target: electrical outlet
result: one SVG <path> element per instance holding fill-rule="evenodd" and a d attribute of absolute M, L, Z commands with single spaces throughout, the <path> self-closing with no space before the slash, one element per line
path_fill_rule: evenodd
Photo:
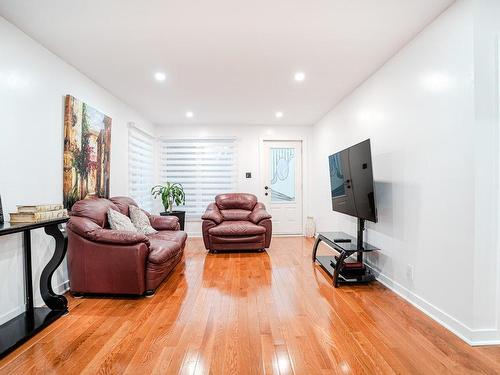
<path fill-rule="evenodd" d="M 413 281 L 414 279 L 414 266 L 410 264 L 407 264 L 406 272 L 406 276 L 408 280 Z"/>

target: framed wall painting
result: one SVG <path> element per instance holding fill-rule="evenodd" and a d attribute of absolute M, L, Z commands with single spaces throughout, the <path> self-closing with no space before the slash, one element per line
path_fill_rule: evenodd
<path fill-rule="evenodd" d="M 99 111 L 71 95 L 66 95 L 65 100 L 64 125 L 64 151 L 63 174 L 63 197 L 64 207 L 70 209 L 75 202 L 82 199 L 97 197 L 109 198 L 110 161 L 111 139 L 111 125 L 112 119 Z"/>

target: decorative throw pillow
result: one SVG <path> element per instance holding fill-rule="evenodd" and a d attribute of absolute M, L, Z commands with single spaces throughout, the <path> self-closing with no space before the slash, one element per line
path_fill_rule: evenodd
<path fill-rule="evenodd" d="M 157 231 L 151 226 L 150 221 L 147 215 L 138 207 L 133 205 L 129 205 L 129 212 L 131 221 L 139 233 L 148 234 L 156 233 Z"/>
<path fill-rule="evenodd" d="M 115 230 L 124 231 L 130 231 L 137 232 L 137 230 L 130 220 L 130 218 L 113 209 L 109 208 L 107 212 L 108 219 L 111 229 Z"/>

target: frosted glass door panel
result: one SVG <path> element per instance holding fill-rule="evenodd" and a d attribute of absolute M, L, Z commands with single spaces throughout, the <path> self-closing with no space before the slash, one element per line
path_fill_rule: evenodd
<path fill-rule="evenodd" d="M 265 205 L 268 211 L 272 216 L 273 234 L 282 234 L 286 235 L 303 233 L 302 200 L 302 141 L 270 140 L 263 141 L 263 157 L 261 160 L 261 168 L 263 179 L 262 189 L 260 198 Z"/>
<path fill-rule="evenodd" d="M 296 183 L 295 175 L 296 161 L 294 148 L 271 148 L 269 162 L 270 174 L 271 182 L 270 180 L 271 200 L 272 203 L 289 203 L 295 201 L 296 194 L 295 187 Z"/>

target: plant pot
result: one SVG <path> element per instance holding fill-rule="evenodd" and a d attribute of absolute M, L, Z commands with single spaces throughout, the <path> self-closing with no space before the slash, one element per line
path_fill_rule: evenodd
<path fill-rule="evenodd" d="M 171 212 L 160 212 L 160 215 L 163 216 L 176 216 L 179 220 L 180 226 L 180 230 L 184 230 L 185 222 L 185 211 L 173 211 Z"/>

